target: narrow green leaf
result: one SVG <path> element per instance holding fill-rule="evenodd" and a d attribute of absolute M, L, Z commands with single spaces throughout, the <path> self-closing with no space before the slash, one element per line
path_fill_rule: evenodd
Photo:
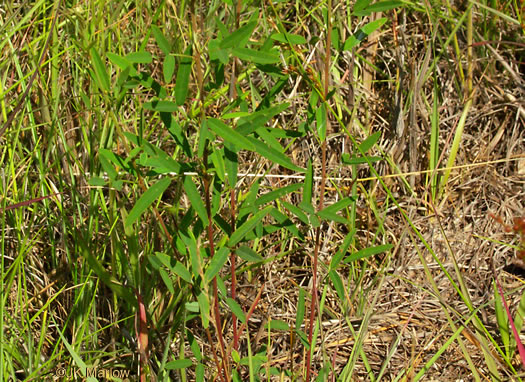
<path fill-rule="evenodd" d="M 384 12 L 404 5 L 403 1 L 388 0 L 386 1 L 380 1 L 368 6 L 363 9 L 359 10 L 354 10 L 353 14 L 356 16 L 368 16 L 373 13 Z"/>
<path fill-rule="evenodd" d="M 167 273 L 165 268 L 160 268 L 159 271 L 160 276 L 167 288 L 171 295 L 172 293 L 172 296 L 175 292 L 172 281 Z"/>
<path fill-rule="evenodd" d="M 176 119 L 170 113 L 166 113 L 162 112 L 160 115 L 162 122 L 163 120 L 164 125 L 168 130 L 175 140 L 175 141 L 182 149 L 185 154 L 185 156 L 190 158 L 193 157 L 193 153 L 189 145 L 189 143 L 185 135 L 182 130 L 181 126 L 177 123 Z"/>
<path fill-rule="evenodd" d="M 337 294 L 340 302 L 341 302 L 345 301 L 345 297 L 344 286 L 341 278 L 338 273 L 334 270 L 331 270 L 328 274 L 329 277 L 333 284 Z"/>
<path fill-rule="evenodd" d="M 316 113 L 316 122 L 317 132 L 322 143 L 326 138 L 327 126 L 327 119 L 326 106 L 323 102 L 320 107 L 317 108 Z"/>
<path fill-rule="evenodd" d="M 175 57 L 170 55 L 166 55 L 164 59 L 163 66 L 163 74 L 164 80 L 166 83 L 170 83 L 172 79 L 175 70 L 175 66 L 176 62 Z"/>
<path fill-rule="evenodd" d="M 394 247 L 393 246 L 392 244 L 384 244 L 386 245 L 381 245 L 374 247 L 370 247 L 359 251 L 352 254 L 346 258 L 343 262 L 346 263 L 352 262 L 361 259 L 369 257 L 389 250 Z"/>
<path fill-rule="evenodd" d="M 226 49 L 236 47 L 243 47 L 247 43 L 258 22 L 254 21 L 246 24 L 230 34 L 230 35 L 224 38 L 220 43 L 220 49 Z"/>
<path fill-rule="evenodd" d="M 269 64 L 278 63 L 280 60 L 280 56 L 276 50 L 264 51 L 259 50 L 255 50 L 248 48 L 235 48 L 231 51 L 233 55 L 242 60 L 259 64 Z"/>
<path fill-rule="evenodd" d="M 161 252 L 156 252 L 155 258 L 159 260 L 163 265 L 169 269 L 186 282 L 191 283 L 191 274 L 182 263 L 181 263 L 168 255 Z"/>
<path fill-rule="evenodd" d="M 313 185 L 313 169 L 312 164 L 310 158 L 308 161 L 305 177 L 305 179 L 303 191 L 303 198 L 302 202 L 305 203 L 310 204 L 312 203 Z"/>
<path fill-rule="evenodd" d="M 387 20 L 387 18 L 381 18 L 376 20 L 369 23 L 355 33 L 350 38 L 346 40 L 342 50 L 349 51 L 355 47 L 360 44 L 360 42 L 364 40 L 370 34 L 374 31 L 381 27 Z"/>
<path fill-rule="evenodd" d="M 307 215 L 298 207 L 287 202 L 283 201 L 283 206 L 287 209 L 300 220 L 305 224 L 309 224 L 309 220 Z"/>
<path fill-rule="evenodd" d="M 269 147 L 262 142 L 254 138 L 250 137 L 245 137 L 250 141 L 255 148 L 254 151 L 273 162 L 278 164 L 288 169 L 298 172 L 303 172 L 305 170 L 293 164 L 289 158 L 284 154 Z"/>
<path fill-rule="evenodd" d="M 210 307 L 209 300 L 204 291 L 201 291 L 197 296 L 197 298 L 199 306 L 199 310 L 203 327 L 205 329 L 209 328 L 210 312 Z"/>
<path fill-rule="evenodd" d="M 227 296 L 229 292 L 228 290 L 227 292 L 226 286 L 219 273 L 216 277 L 218 290 L 221 296 Z"/>
<path fill-rule="evenodd" d="M 370 22 L 363 27 L 362 29 L 363 33 L 367 36 L 374 32 L 386 23 L 388 19 L 384 17 L 371 22 Z"/>
<path fill-rule="evenodd" d="M 229 58 L 229 54 L 227 49 L 221 49 L 220 46 L 220 42 L 216 39 L 212 39 L 208 44 L 208 48 L 209 56 L 211 61 L 219 60 L 223 65 L 227 65 Z"/>
<path fill-rule="evenodd" d="M 110 91 L 110 85 L 109 76 L 106 68 L 100 56 L 95 48 L 91 48 L 90 53 L 92 61 L 93 66 L 95 71 L 95 75 L 98 85 L 102 90 L 106 91 Z"/>
<path fill-rule="evenodd" d="M 358 230 L 354 227 L 350 232 L 345 238 L 342 245 L 333 257 L 330 263 L 329 270 L 335 270 L 343 258 L 346 254 L 355 234 Z"/>
<path fill-rule="evenodd" d="M 190 348 L 196 360 L 200 362 L 203 358 L 199 343 L 198 342 L 195 338 L 194 336 L 189 329 L 186 329 L 186 333 L 187 341 L 190 345 Z"/>
<path fill-rule="evenodd" d="M 360 152 L 365 153 L 369 151 L 379 139 L 381 136 L 381 132 L 377 132 L 372 134 L 368 137 L 359 145 L 360 151 Z"/>
<path fill-rule="evenodd" d="M 432 109 L 431 120 L 431 128 L 429 164 L 429 168 L 430 172 L 427 176 L 427 185 L 430 178 L 432 198 L 434 201 L 436 197 L 439 175 L 440 174 L 434 172 L 438 165 L 439 153 L 439 139 L 440 135 L 439 107 L 441 104 L 439 95 L 440 93 L 438 86 L 437 71 L 434 71 L 434 92 Z"/>
<path fill-rule="evenodd" d="M 205 282 L 212 282 L 213 278 L 218 274 L 226 262 L 228 258 L 229 253 L 229 249 L 226 247 L 221 247 L 214 255 L 210 262 L 209 266 L 207 268 L 205 274 Z"/>
<path fill-rule="evenodd" d="M 235 130 L 218 120 L 210 117 L 207 121 L 209 128 L 221 137 L 226 141 L 240 149 L 243 149 L 251 151 L 255 151 L 255 147 L 253 143 L 249 138 L 244 136 L 240 134 Z"/>
<path fill-rule="evenodd" d="M 126 55 L 126 59 L 133 63 L 146 64 L 148 64 L 152 62 L 152 57 L 151 53 L 144 51 L 140 51 L 138 52 L 133 52 Z"/>
<path fill-rule="evenodd" d="M 225 143 L 224 151 L 225 165 L 226 171 L 228 176 L 228 180 L 230 187 L 234 188 L 237 182 L 238 164 L 238 157 L 233 145 L 229 143 Z"/>
<path fill-rule="evenodd" d="M 159 100 L 153 100 L 155 101 L 151 101 L 147 102 L 143 105 L 144 109 L 151 110 L 159 112 L 175 112 L 179 109 L 176 103 L 171 101 Z"/>
<path fill-rule="evenodd" d="M 191 205 L 198 215 L 202 222 L 205 228 L 208 224 L 208 217 L 206 209 L 203 201 L 199 192 L 198 191 L 196 186 L 193 181 L 191 176 L 184 176 L 183 186 L 187 196 L 190 201 Z"/>
<path fill-rule="evenodd" d="M 252 262 L 256 263 L 261 262 L 263 261 L 263 257 L 256 252 L 251 248 L 243 245 L 236 249 L 235 253 L 242 259 L 248 262 Z"/>
<path fill-rule="evenodd" d="M 524 321 L 523 319 L 525 315 L 525 293 L 522 293 L 521 299 L 516 312 L 515 315 L 514 321 L 517 332 L 520 333 L 523 326 Z"/>
<path fill-rule="evenodd" d="M 212 217 L 213 216 L 217 215 L 218 211 L 222 208 L 223 196 L 222 192 L 224 188 L 224 178 L 221 180 L 218 175 L 213 181 L 212 190 L 211 213 Z M 215 151 L 220 154 L 222 150 Z M 224 162 L 222 165 L 224 171 Z M 222 156 L 221 158 L 220 160 L 222 160 Z"/>
<path fill-rule="evenodd" d="M 127 69 L 128 67 L 132 66 L 132 63 L 128 60 L 112 52 L 107 52 L 106 55 L 109 60 L 123 71 Z M 129 73 L 135 76 L 136 72 L 135 70 L 135 74 L 131 72 Z"/>
<path fill-rule="evenodd" d="M 136 299 L 131 292 L 128 287 L 124 286 L 115 279 L 102 265 L 94 255 L 90 249 L 84 248 L 82 252 L 83 257 L 85 258 L 90 268 L 104 284 L 110 288 L 116 295 L 122 298 L 129 304 L 136 304 Z"/>
<path fill-rule="evenodd" d="M 283 227 L 287 229 L 293 236 L 302 240 L 304 239 L 304 235 L 300 232 L 296 225 L 284 214 L 274 207 L 269 214 L 276 220 L 279 225 L 279 227 Z"/>
<path fill-rule="evenodd" d="M 240 356 L 237 350 L 233 349 L 232 350 L 232 358 L 234 362 L 238 364 L 240 361 Z"/>
<path fill-rule="evenodd" d="M 296 330 L 300 329 L 300 328 L 304 321 L 305 313 L 305 292 L 303 288 L 299 286 L 299 293 L 297 306 L 296 319 L 295 326 Z"/>
<path fill-rule="evenodd" d="M 110 179 L 110 180 L 114 180 L 117 178 L 118 174 L 117 170 L 115 168 L 110 162 L 112 161 L 114 154 L 110 151 L 106 149 L 100 148 L 99 151 L 99 160 L 101 164 L 103 169 L 107 174 Z"/>
<path fill-rule="evenodd" d="M 342 216 L 341 216 L 334 212 L 330 211 L 326 211 L 322 210 L 324 211 L 320 211 L 315 215 L 319 218 L 343 224 L 345 224 L 349 223 L 349 219 Z M 311 224 L 314 224 L 313 220 Z M 314 214 L 312 217 L 315 216 Z"/>
<path fill-rule="evenodd" d="M 310 215 L 314 215 L 315 214 L 315 210 L 312 204 L 308 203 L 309 202 L 302 201 L 299 205 L 300 208 L 305 212 Z"/>
<path fill-rule="evenodd" d="M 493 284 L 494 290 L 494 294 L 496 322 L 497 322 L 500 336 L 507 356 L 509 356 L 511 350 L 509 345 L 510 343 L 511 337 L 509 329 L 509 320 L 505 310 L 503 306 L 501 298 L 499 295 L 496 284 Z"/>
<path fill-rule="evenodd" d="M 276 151 L 283 153 L 284 151 L 283 147 L 280 144 L 268 130 L 266 127 L 261 127 L 256 130 L 257 135 L 259 135 L 269 147 Z"/>
<path fill-rule="evenodd" d="M 82 359 L 75 350 L 73 346 L 72 347 L 59 329 L 58 332 L 62 341 L 69 352 L 70 353 L 73 360 L 83 376 L 84 377 L 86 377 L 87 367 L 87 366 Z M 93 377 L 88 377 L 91 378 Z"/>
<path fill-rule="evenodd" d="M 276 139 L 281 139 L 294 138 L 303 137 L 304 135 L 302 132 L 294 130 L 279 128 L 269 128 L 271 127 L 265 129 Z"/>
<path fill-rule="evenodd" d="M 130 227 L 144 212 L 148 208 L 149 208 L 154 201 L 163 194 L 163 192 L 167 189 L 171 182 L 171 178 L 165 177 L 153 185 L 141 196 L 132 209 L 127 217 L 125 223 L 125 227 Z"/>
<path fill-rule="evenodd" d="M 247 135 L 254 131 L 258 128 L 264 126 L 274 117 L 290 107 L 290 104 L 287 102 L 283 102 L 285 103 L 276 104 L 270 107 L 266 107 L 256 111 L 240 117 L 239 121 L 239 125 L 238 129 L 241 134 Z M 244 125 L 251 125 L 245 127 Z"/>
<path fill-rule="evenodd" d="M 352 197 L 346 197 L 336 202 L 320 211 L 320 213 L 323 212 L 327 212 L 334 213 L 339 211 L 342 209 L 347 207 L 355 202 L 355 199 Z"/>
<path fill-rule="evenodd" d="M 273 207 L 269 206 L 261 210 L 256 213 L 239 227 L 236 230 L 229 239 L 228 244 L 229 247 L 233 247 L 243 239 L 245 235 L 249 232 L 269 213 L 272 208 Z"/>
<path fill-rule="evenodd" d="M 256 212 L 255 203 L 257 196 L 259 192 L 260 184 L 260 180 L 256 180 L 252 185 L 242 204 L 239 213 L 238 218 L 241 219 L 247 214 Z"/>
<path fill-rule="evenodd" d="M 170 370 L 182 369 L 190 367 L 193 365 L 192 361 L 189 359 L 180 359 L 178 360 L 177 360 L 166 363 L 165 368 L 165 369 Z"/>
<path fill-rule="evenodd" d="M 203 274 L 202 269 L 202 265 L 199 251 L 197 251 L 197 243 L 195 238 L 192 232 L 188 230 L 188 231 L 184 233 L 179 231 L 180 239 L 178 237 L 176 240 L 176 245 L 181 253 L 185 253 L 189 252 L 189 258 L 191 266 L 192 273 L 194 278 L 197 279 Z M 192 214 L 191 210 L 188 214 Z"/>
<path fill-rule="evenodd" d="M 152 26 L 152 31 L 158 46 L 163 52 L 167 57 L 170 54 L 171 50 L 171 45 L 164 35 L 160 29 L 160 28 L 155 25 Z"/>
<path fill-rule="evenodd" d="M 295 183 L 275 190 L 267 193 L 259 197 L 255 202 L 255 206 L 259 207 L 275 200 L 295 191 L 296 191 L 303 187 L 304 183 Z"/>
<path fill-rule="evenodd" d="M 175 91 L 176 101 L 179 106 L 183 105 L 187 97 L 188 92 L 189 88 L 189 80 L 190 78 L 193 59 L 192 54 L 192 47 L 193 46 L 189 45 L 186 50 L 178 68 L 176 82 L 175 87 Z"/>
<path fill-rule="evenodd" d="M 265 326 L 265 328 L 270 328 L 270 330 L 276 330 L 289 331 L 290 329 L 289 324 L 282 320 L 270 320 Z"/>
<path fill-rule="evenodd" d="M 146 166 L 151 167 L 153 171 L 159 174 L 166 173 L 172 173 L 181 174 L 183 171 L 183 166 L 178 162 L 168 156 L 158 155 L 159 156 L 152 157 L 148 156 L 144 161 L 140 161 L 140 164 Z"/>
<path fill-rule="evenodd" d="M 270 38 L 274 40 L 282 43 L 296 45 L 301 44 L 305 44 L 308 42 L 307 41 L 303 36 L 289 33 L 275 33 L 270 36 Z"/>
<path fill-rule="evenodd" d="M 204 120 L 201 125 L 200 129 L 199 130 L 199 136 L 197 146 L 197 154 L 199 158 L 203 158 L 205 148 L 207 147 L 206 144 L 207 141 L 213 141 L 214 138 L 212 134 L 210 133 L 209 128 L 209 124 L 207 120 Z"/>
<path fill-rule="evenodd" d="M 192 301 L 194 302 L 186 302 L 185 304 L 185 308 L 188 312 L 197 313 L 200 311 L 199 305 L 197 301 Z"/>
<path fill-rule="evenodd" d="M 354 13 L 360 11 L 364 9 L 370 4 L 371 0 L 356 0 L 355 5 L 354 3 L 353 11 Z"/>
<path fill-rule="evenodd" d="M 198 382 L 204 382 L 205 372 L 205 368 L 203 364 L 202 363 L 198 363 L 195 369 L 195 381 Z"/>
<path fill-rule="evenodd" d="M 296 334 L 297 336 L 300 340 L 302 345 L 306 350 L 310 350 L 311 347 L 309 341 L 308 342 L 308 337 L 305 332 L 299 329 L 296 329 Z"/>
<path fill-rule="evenodd" d="M 217 149 L 211 153 L 210 158 L 212 161 L 215 170 L 217 175 L 221 181 L 222 182 L 224 182 L 226 173 L 225 163 L 224 159 L 225 157 L 224 152 L 224 148 L 220 149 Z"/>
<path fill-rule="evenodd" d="M 245 314 L 239 304 L 233 299 L 229 297 L 228 296 L 225 301 L 227 305 L 228 305 L 232 312 L 242 323 L 246 323 L 246 318 Z"/>
<path fill-rule="evenodd" d="M 333 27 L 332 30 L 331 42 L 334 48 L 337 52 L 340 52 L 342 47 L 341 45 L 339 29 L 338 27 Z"/>
<path fill-rule="evenodd" d="M 225 119 L 232 119 L 250 116 L 253 114 L 251 112 L 239 111 L 236 112 L 233 112 L 222 115 L 222 118 Z"/>
<path fill-rule="evenodd" d="M 105 186 L 107 182 L 102 178 L 98 177 L 94 176 L 96 177 L 91 177 L 88 182 L 88 185 L 96 187 L 100 187 Z"/>
<path fill-rule="evenodd" d="M 359 157 L 350 156 L 347 152 L 342 155 L 342 163 L 346 165 L 354 165 L 363 164 L 374 163 L 382 160 L 384 158 L 375 156 Z"/>
<path fill-rule="evenodd" d="M 188 283 L 191 283 L 191 275 L 189 271 L 187 269 L 182 263 L 177 261 L 174 267 L 171 268 L 173 272 L 179 276 L 182 279 Z"/>
<path fill-rule="evenodd" d="M 326 219 L 342 223 L 347 223 L 349 219 L 337 215 L 337 212 L 345 208 L 354 203 L 355 203 L 355 199 L 351 197 L 346 197 L 335 203 L 325 208 L 317 213 L 317 216 Z"/>
<path fill-rule="evenodd" d="M 130 76 L 131 69 L 133 69 L 133 66 L 129 66 L 125 69 L 119 74 L 115 83 L 116 84 L 117 92 L 121 91 L 121 90 L 126 88 L 126 90 L 129 83 L 129 81 L 128 80 Z"/>

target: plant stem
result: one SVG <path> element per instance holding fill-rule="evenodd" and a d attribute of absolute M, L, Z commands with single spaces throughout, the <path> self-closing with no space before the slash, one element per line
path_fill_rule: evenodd
<path fill-rule="evenodd" d="M 312 291 L 308 337 L 310 348 L 307 353 L 306 378 L 306 382 L 309 382 L 311 377 L 311 358 L 314 347 L 312 343 L 314 324 L 317 306 L 317 284 L 318 262 L 320 247 L 321 225 L 316 230 L 316 235 L 314 253 L 312 268 Z M 327 9 L 327 22 L 326 45 L 325 59 L 324 76 L 324 98 L 323 102 L 327 102 L 328 91 L 329 87 L 330 54 L 331 44 L 331 31 L 332 1 L 328 0 Z M 322 142 L 322 170 L 320 196 L 318 210 L 323 210 L 326 176 L 326 137 Z M 330 130 L 330 123 L 328 111 L 328 105 L 325 109 L 327 126 L 326 127 L 328 133 Z"/>

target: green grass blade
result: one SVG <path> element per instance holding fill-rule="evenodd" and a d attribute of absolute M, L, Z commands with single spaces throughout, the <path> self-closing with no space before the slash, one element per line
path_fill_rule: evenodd
<path fill-rule="evenodd" d="M 91 48 L 90 53 L 91 58 L 93 67 L 95 71 L 95 78 L 99 87 L 104 91 L 109 92 L 110 88 L 110 84 L 109 77 L 107 70 L 100 56 L 95 48 Z"/>

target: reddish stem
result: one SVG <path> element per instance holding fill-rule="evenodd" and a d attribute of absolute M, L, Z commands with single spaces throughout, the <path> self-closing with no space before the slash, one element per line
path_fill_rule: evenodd
<path fill-rule="evenodd" d="M 226 358 L 224 339 L 222 333 L 222 327 L 219 306 L 219 302 L 217 280 L 214 276 L 213 283 L 214 307 L 215 322 L 221 353 L 223 368 L 227 381 L 229 373 L 226 362 L 227 362 L 227 356 Z M 207 229 L 210 252 L 210 258 L 214 257 L 213 223 L 212 218 L 210 196 L 210 179 L 208 174 L 204 174 L 203 179 L 205 191 L 205 202 L 208 218 L 208 224 Z M 207 164 L 207 150 L 204 151 L 204 163 Z"/>

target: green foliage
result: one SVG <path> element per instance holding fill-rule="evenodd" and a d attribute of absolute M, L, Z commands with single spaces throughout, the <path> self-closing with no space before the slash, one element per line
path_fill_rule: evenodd
<path fill-rule="evenodd" d="M 407 5 L 398 1 L 357 1 L 350 13 L 361 25 L 350 37 L 343 25 L 332 24 L 326 3 L 305 11 L 301 1 L 294 12 L 305 12 L 305 22 L 315 22 L 319 35 L 304 33 L 304 24 L 291 25 L 281 17 L 289 4 L 275 1 L 260 9 L 256 3 L 223 1 L 202 10 L 183 0 L 170 9 L 170 2 L 160 2 L 157 10 L 146 4 L 133 8 L 138 16 L 132 19 L 125 3 L 78 5 L 65 11 L 63 36 L 80 36 L 71 44 L 63 42 L 62 35 L 54 36 L 49 68 L 42 66 L 42 89 L 56 77 L 58 59 L 75 51 L 65 73 L 74 77 L 71 103 L 62 109 L 84 119 L 76 147 L 70 147 L 61 130 L 59 96 L 52 100 L 55 115 L 49 123 L 29 118 L 31 124 L 57 131 L 28 130 L 15 137 L 9 155 L 17 154 L 41 172 L 34 190 L 27 178 L 23 185 L 11 178 L 6 182 L 24 190 L 71 191 L 70 199 L 55 202 L 60 213 L 59 219 L 46 221 L 50 201 L 44 200 L 40 221 L 18 231 L 16 240 L 25 243 L 42 230 L 42 220 L 51 227 L 46 234 L 52 243 L 41 255 L 52 260 L 45 267 L 64 265 L 72 268 L 68 286 L 72 286 L 72 313 L 56 325 L 63 325 L 46 362 L 66 362 L 79 368 L 85 378 L 86 366 L 113 358 L 151 377 L 157 371 L 166 380 L 173 378 L 202 381 L 220 378 L 220 372 L 209 367 L 219 365 L 230 378 L 260 380 L 281 373 L 269 363 L 272 344 L 251 344 L 254 337 L 252 316 L 262 304 L 260 295 L 241 296 L 233 292 L 234 276 L 263 290 L 259 283 L 263 267 L 270 263 L 288 271 L 297 267 L 311 278 L 311 252 L 316 232 L 337 232 L 337 242 L 326 244 L 330 256 L 318 270 L 323 295 L 311 326 L 308 313 L 313 301 L 312 290 L 297 284 L 295 322 L 270 317 L 265 330 L 290 336 L 294 346 L 313 352 L 320 344 L 321 323 L 330 312 L 324 308 L 327 295 L 336 296 L 336 305 L 346 308 L 351 302 L 349 277 L 374 256 L 392 250 L 391 244 L 360 244 L 355 213 L 358 197 L 337 184 L 320 196 L 320 187 L 345 164 L 374 172 L 373 165 L 385 158 L 377 154 L 382 133 L 346 134 L 336 83 L 316 74 L 306 57 L 331 30 L 334 52 L 354 51 L 374 32 L 386 25 L 390 16 L 369 22 L 364 17 Z M 319 171 L 329 161 L 318 156 L 319 145 L 339 138 L 338 133 L 351 136 L 352 153 L 337 157 L 330 174 Z M 140 306 L 145 307 L 146 333 L 153 354 L 125 358 L 111 353 L 125 349 L 126 354 L 138 354 Z M 13 345 L 1 340 L 0 354 L 11 353 L 16 361 L 2 370 L 19 370 L 24 357 Z M 1 277 L 10 290 L 16 268 L 24 270 L 24 247 L 21 255 Z M 23 51 L 29 61 L 43 48 L 37 35 L 32 46 Z M 331 77 L 345 62 L 338 57 L 326 59 Z M 23 78 L 11 86 L 26 87 L 19 61 L 7 71 Z M 15 219 L 22 228 L 22 216 L 2 215 L 4 232 Z M 59 177 L 51 175 L 53 163 L 69 163 Z M 209 334 L 216 344 L 212 352 L 198 343 Z M 322 364 L 317 379 L 330 377 L 330 363 Z M 48 9 L 43 7 L 38 23 L 45 31 Z M 315 154 L 310 160 L 295 150 L 302 145 Z M 28 114 L 43 115 L 44 101 L 35 114 L 30 101 L 26 106 Z M 108 335 L 112 341 L 108 351 L 99 348 Z M 233 337 L 243 345 L 235 349 L 225 340 Z M 302 373 L 291 368 L 285 372 L 294 380 Z M 17 167 L 12 163 L 6 173 L 19 174 Z M 244 326 L 236 332 L 231 329 L 234 320 Z M 6 115 L 6 98 L 1 98 L 1 112 Z M 79 177 L 88 173 L 89 189 Z M 29 363 L 42 364 L 40 353 Z M 41 212 L 33 205 L 28 218 Z M 42 325 L 42 343 L 46 341 L 46 325 Z M 45 374 L 32 370 L 33 380 Z M 284 177 L 275 183 L 268 175 Z M 40 1 L 27 14 L 43 6 Z M 300 267 L 292 264 L 301 256 Z M 132 39 L 125 28 L 133 28 Z M 284 176 L 301 177 L 289 181 Z"/>

